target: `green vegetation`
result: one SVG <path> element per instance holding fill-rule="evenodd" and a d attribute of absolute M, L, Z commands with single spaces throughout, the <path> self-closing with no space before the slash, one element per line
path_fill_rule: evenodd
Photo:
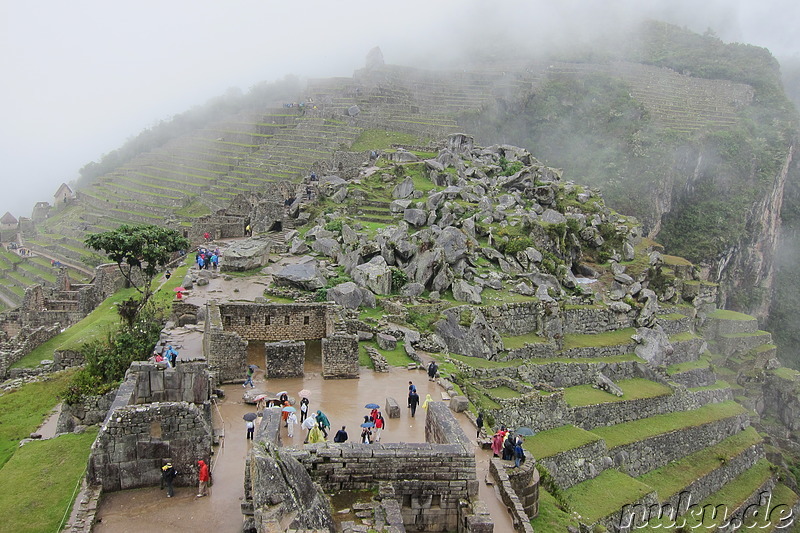
<path fill-rule="evenodd" d="M 31 442 L 20 448 L 0 470 L 0 514 L 3 518 L 3 531 L 38 533 L 42 531 L 58 531 L 63 518 L 73 503 L 74 491 L 81 481 L 89 455 L 91 446 L 97 436 L 97 430 L 93 429 L 79 435 L 71 434 L 48 440 Z"/>
<path fill-rule="evenodd" d="M 527 344 L 537 344 L 546 343 L 547 339 L 531 332 L 530 334 L 518 336 L 503 336 L 502 338 L 504 346 L 507 350 L 512 350 L 522 348 Z"/>
<path fill-rule="evenodd" d="M 674 412 L 606 427 L 595 428 L 591 431 L 605 440 L 609 449 L 629 443 L 643 440 L 649 437 L 689 427 L 694 427 L 746 413 L 746 409 L 737 403 L 732 401 L 714 404 L 710 404 L 688 412 Z"/>
<path fill-rule="evenodd" d="M 363 131 L 350 147 L 351 151 L 358 152 L 389 149 L 394 144 L 416 145 L 420 140 L 414 135 L 400 132 L 375 129 L 370 129 Z"/>
<path fill-rule="evenodd" d="M 638 478 L 642 482 L 654 488 L 662 501 L 667 499 L 686 487 L 694 481 L 708 474 L 735 457 L 748 448 L 762 441 L 756 430 L 751 426 L 744 430 L 726 439 L 715 445 L 686 456 L 665 466 L 652 471 Z"/>
<path fill-rule="evenodd" d="M 556 501 L 550 493 L 545 490 L 540 489 L 539 494 L 539 515 L 534 519 L 530 521 L 536 533 L 562 533 L 570 527 L 579 528 L 579 521 L 571 514 L 561 509 Z"/>
<path fill-rule="evenodd" d="M 564 335 L 564 350 L 568 350 L 573 348 L 600 347 L 613 346 L 632 343 L 631 336 L 635 334 L 635 328 L 626 328 L 609 332 L 594 334 L 570 334 Z"/>
<path fill-rule="evenodd" d="M 564 451 L 574 449 L 596 441 L 600 440 L 600 437 L 593 433 L 571 425 L 566 425 L 560 427 L 540 432 L 533 436 L 525 438 L 524 445 L 525 449 L 533 454 L 536 459 L 540 459 L 552 456 Z"/>
<path fill-rule="evenodd" d="M 564 399 L 569 406 L 574 407 L 604 403 L 617 402 L 662 396 L 672 394 L 672 389 L 665 385 L 642 378 L 625 379 L 616 383 L 622 390 L 624 395 L 619 397 L 594 387 L 589 384 L 571 387 L 564 389 Z"/>
<path fill-rule="evenodd" d="M 486 389 L 489 394 L 494 398 L 505 399 L 518 398 L 523 394 L 518 391 L 507 386 L 500 386 Z"/>
<path fill-rule="evenodd" d="M 362 341 L 359 346 L 359 359 L 360 363 L 365 362 L 370 358 L 366 353 L 366 347 L 368 346 L 376 349 L 379 353 L 385 357 L 389 365 L 399 367 L 404 367 L 410 363 L 414 362 L 405 352 L 403 341 L 398 341 L 395 350 L 384 350 L 378 347 L 377 342 L 373 341 Z M 363 365 L 364 366 L 371 366 L 371 364 Z M 364 356 L 360 355 L 363 351 Z"/>
<path fill-rule="evenodd" d="M 578 484 L 568 489 L 564 492 L 574 511 L 578 512 L 588 523 L 592 523 L 613 513 L 626 504 L 633 503 L 652 491 L 650 487 L 625 474 L 613 469 L 607 469 L 596 477 Z"/>
<path fill-rule="evenodd" d="M 27 437 L 36 430 L 59 402 L 58 397 L 66 387 L 74 372 L 70 371 L 64 371 L 53 375 L 50 379 L 24 385 L 17 389 L 3 394 L 0 398 L 0 468 L 4 465 L 12 456 L 18 448 L 19 441 Z"/>

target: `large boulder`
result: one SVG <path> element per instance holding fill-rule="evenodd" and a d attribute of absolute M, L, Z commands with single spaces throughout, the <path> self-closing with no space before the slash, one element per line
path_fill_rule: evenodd
<path fill-rule="evenodd" d="M 448 226 L 442 230 L 436 240 L 436 245 L 443 250 L 446 262 L 452 265 L 467 255 L 467 249 L 468 239 L 465 233 L 459 229 L 451 226 Z"/>
<path fill-rule="evenodd" d="M 224 259 L 220 265 L 220 271 L 244 271 L 266 266 L 268 262 L 270 250 L 272 246 L 272 240 L 266 237 L 253 237 L 235 243 L 227 248 L 225 252 Z"/>
<path fill-rule="evenodd" d="M 459 279 L 452 282 L 452 289 L 454 300 L 476 305 L 480 305 L 482 301 L 480 294 L 480 289 L 471 285 L 463 279 Z"/>
<path fill-rule="evenodd" d="M 316 252 L 335 259 L 341 251 L 341 247 L 337 241 L 331 238 L 319 238 L 311 243 L 311 249 Z"/>
<path fill-rule="evenodd" d="M 479 308 L 468 306 L 451 307 L 443 312 L 444 318 L 435 324 L 437 334 L 450 352 L 488 359 L 495 359 L 498 352 L 503 349 L 503 343 L 499 335 L 487 322 Z"/>
<path fill-rule="evenodd" d="M 411 177 L 406 177 L 402 182 L 395 186 L 392 193 L 392 197 L 396 199 L 403 199 L 407 198 L 413 194 L 415 189 L 413 181 Z"/>
<path fill-rule="evenodd" d="M 374 293 L 380 295 L 388 295 L 391 291 L 391 271 L 385 260 L 382 256 L 376 256 L 366 263 L 356 266 L 352 271 L 351 275 L 353 279 L 360 287 L 364 287 L 369 289 Z"/>
<path fill-rule="evenodd" d="M 403 220 L 414 226 L 419 227 L 424 226 L 427 222 L 428 218 L 428 214 L 425 210 L 413 208 L 414 209 L 405 209 L 403 213 Z"/>
<path fill-rule="evenodd" d="M 361 305 L 363 298 L 361 289 L 354 282 L 345 282 L 332 288 L 327 291 L 327 297 L 329 301 L 332 301 L 341 306 L 350 309 L 356 309 Z"/>
<path fill-rule="evenodd" d="M 273 278 L 275 285 L 302 289 L 303 290 L 315 290 L 324 287 L 325 281 L 318 269 L 317 261 L 314 258 L 308 257 L 299 263 L 286 266 L 274 274 Z"/>

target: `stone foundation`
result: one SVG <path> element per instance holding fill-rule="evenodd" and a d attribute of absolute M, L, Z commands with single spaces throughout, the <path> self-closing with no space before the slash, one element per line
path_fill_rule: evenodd
<path fill-rule="evenodd" d="M 300 377 L 304 376 L 304 364 L 306 347 L 304 342 L 281 341 L 272 343 L 265 343 L 265 372 L 267 378 L 277 378 Z"/>

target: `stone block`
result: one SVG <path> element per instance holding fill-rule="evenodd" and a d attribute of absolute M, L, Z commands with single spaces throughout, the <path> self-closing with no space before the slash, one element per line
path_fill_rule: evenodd
<path fill-rule="evenodd" d="M 401 413 L 399 403 L 392 397 L 386 397 L 385 411 L 390 419 L 395 418 L 400 418 Z"/>
<path fill-rule="evenodd" d="M 456 412 L 463 412 L 467 410 L 469 406 L 469 401 L 467 397 L 463 396 L 453 396 L 450 401 L 450 409 Z"/>

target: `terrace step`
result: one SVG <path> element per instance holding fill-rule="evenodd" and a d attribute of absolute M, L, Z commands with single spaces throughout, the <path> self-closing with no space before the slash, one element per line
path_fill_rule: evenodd
<path fill-rule="evenodd" d="M 763 345 L 772 345 L 772 338 L 770 333 L 765 331 L 757 331 L 752 333 L 738 333 L 722 334 L 717 337 L 717 345 L 718 349 L 723 355 L 728 356 L 736 354 L 743 354 L 753 349 Z"/>

